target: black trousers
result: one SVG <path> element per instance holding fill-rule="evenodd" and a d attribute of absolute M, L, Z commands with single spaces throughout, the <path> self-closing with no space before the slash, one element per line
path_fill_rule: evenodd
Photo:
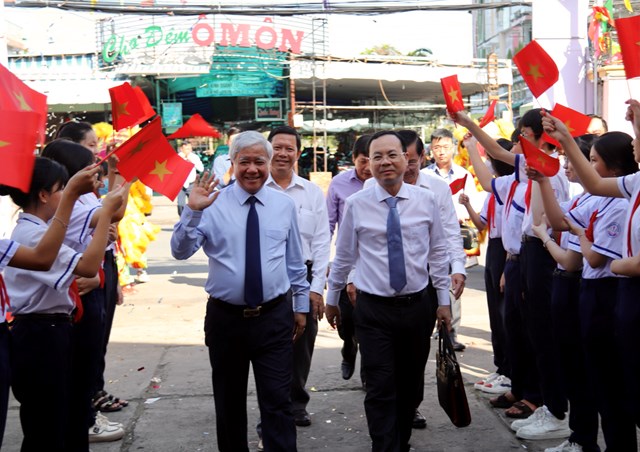
<path fill-rule="evenodd" d="M 72 365 L 71 351 L 72 347 L 72 325 L 70 320 L 23 318 L 15 318 L 11 333 L 11 373 L 13 394 L 20 404 L 20 419 L 24 438 L 22 443 L 21 452 L 68 452 L 72 450 L 67 435 L 69 431 L 71 413 L 70 398 L 72 391 L 71 381 Z M 52 408 L 51 412 L 44 414 L 46 410 L 45 405 Z M 85 427 L 84 432 L 86 442 L 88 431 Z"/>
<path fill-rule="evenodd" d="M 625 403 L 625 411 L 630 418 L 635 419 L 636 425 L 640 427 L 640 388 L 638 384 L 638 375 L 640 375 L 640 355 L 637 348 L 640 343 L 640 300 L 640 278 L 621 278 L 618 283 L 618 300 L 615 313 L 615 337 L 620 356 L 624 357 L 625 395 L 623 399 Z"/>
<path fill-rule="evenodd" d="M 353 317 L 353 306 L 349 299 L 346 289 L 342 289 L 340 293 L 339 304 L 341 321 L 337 328 L 339 336 L 343 341 L 343 345 L 341 351 L 342 359 L 347 362 L 353 364 L 355 363 L 358 349 L 358 343 L 355 332 L 355 327 Z"/>
<path fill-rule="evenodd" d="M 118 297 L 117 288 L 119 283 L 117 265 L 113 251 L 105 251 L 104 268 L 105 279 L 104 288 L 104 325 L 103 352 L 99 364 L 99 368 L 97 372 L 97 378 L 92 391 L 94 395 L 98 392 L 104 390 L 104 374 L 106 366 L 106 359 L 107 349 L 114 318 Z"/>
<path fill-rule="evenodd" d="M 505 309 L 504 296 L 500 289 L 500 280 L 504 271 L 506 255 L 501 238 L 491 238 L 488 243 L 485 269 L 484 276 L 487 302 L 491 333 L 491 339 L 494 356 L 494 364 L 497 369 L 496 373 L 510 377 L 511 373 L 507 350 L 507 342 L 504 324 Z"/>
<path fill-rule="evenodd" d="M 554 272 L 552 287 L 552 327 L 555 344 L 561 358 L 558 365 L 563 372 L 562 378 L 563 388 L 570 405 L 569 426 L 572 432 L 569 440 L 580 445 L 585 452 L 600 452 L 597 442 L 598 426 L 598 414 L 595 399 L 588 383 L 584 355 L 582 349 L 579 300 L 580 296 L 580 277 L 558 270 Z"/>
<path fill-rule="evenodd" d="M 525 399 L 535 404 L 540 404 L 540 394 L 536 367 L 534 362 L 532 348 L 529 337 L 525 330 L 526 302 L 522 292 L 520 262 L 517 260 L 507 260 L 504 267 L 505 283 L 505 291 L 504 295 L 505 305 L 505 330 L 507 338 L 507 350 L 511 367 L 512 392 L 516 399 Z"/>
<path fill-rule="evenodd" d="M 0 448 L 1 450 L 6 423 L 8 406 L 10 383 L 11 374 L 10 359 L 10 340 L 8 327 L 6 322 L 0 323 Z"/>
<path fill-rule="evenodd" d="M 289 294 L 286 299 L 258 317 L 245 318 L 237 311 L 232 311 L 209 299 L 205 321 L 205 342 L 209 349 L 216 416 L 218 450 L 225 452 L 248 452 L 246 399 L 249 369 L 249 363 L 253 366 L 260 410 L 265 450 L 272 452 L 296 452 L 296 429 L 292 413 L 290 397 L 293 360 L 293 318 L 291 298 Z"/>
<path fill-rule="evenodd" d="M 537 367 L 540 387 L 543 402 L 555 417 L 563 420 L 568 407 L 568 402 L 563 388 L 560 361 L 557 348 L 554 343 L 553 334 L 551 308 L 551 297 L 553 272 L 556 267 L 556 263 L 542 244 L 542 240 L 530 238 L 522 243 L 521 252 L 521 269 L 523 280 L 523 290 L 527 306 L 525 323 L 533 348 L 534 355 L 530 355 Z"/>
<path fill-rule="evenodd" d="M 608 451 L 637 451 L 635 420 L 624 411 L 622 370 L 627 364 L 628 356 L 622 356 L 615 343 L 615 315 L 619 278 L 582 279 L 580 294 L 580 309 L 581 337 L 585 353 L 586 374 L 596 399 L 603 433 Z M 612 388 L 604 383 L 620 377 L 620 388 Z"/>
<path fill-rule="evenodd" d="M 73 390 L 71 397 L 71 409 L 70 426 L 72 430 L 70 451 L 86 452 L 88 448 L 88 430 L 95 422 L 95 414 L 91 402 L 94 392 L 95 384 L 101 371 L 101 362 L 103 358 L 104 324 L 105 315 L 104 310 L 104 289 L 97 288 L 82 296 L 84 314 L 80 321 L 74 325 L 72 346 L 73 350 L 72 380 Z"/>
<path fill-rule="evenodd" d="M 429 338 L 429 309 L 424 297 L 417 297 L 418 301 L 405 305 L 393 305 L 364 293 L 359 293 L 354 311 L 354 319 L 357 336 L 359 340 L 363 367 L 366 373 L 366 395 L 364 403 L 373 452 L 397 452 L 409 450 L 409 442 L 417 399 L 422 397 L 424 373 L 428 355 L 427 345 Z"/>

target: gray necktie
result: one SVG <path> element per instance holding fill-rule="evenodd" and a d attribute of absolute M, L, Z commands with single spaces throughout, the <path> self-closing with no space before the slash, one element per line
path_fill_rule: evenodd
<path fill-rule="evenodd" d="M 407 282 L 401 230 L 399 214 L 397 208 L 397 198 L 391 197 L 384 200 L 389 207 L 389 211 L 387 219 L 387 235 L 388 257 L 390 280 L 390 285 L 396 292 L 400 292 L 405 286 Z"/>

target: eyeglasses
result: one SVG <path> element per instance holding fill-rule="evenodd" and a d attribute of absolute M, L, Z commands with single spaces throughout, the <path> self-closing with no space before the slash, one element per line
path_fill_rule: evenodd
<path fill-rule="evenodd" d="M 444 151 L 448 151 L 452 149 L 452 145 L 433 145 L 432 147 L 431 145 L 431 150 L 437 152 L 442 150 Z"/>
<path fill-rule="evenodd" d="M 420 161 L 414 160 L 410 160 L 407 162 L 407 166 L 412 168 L 419 167 L 420 165 Z"/>
<path fill-rule="evenodd" d="M 382 162 L 385 158 L 392 162 L 396 162 L 400 160 L 404 157 L 404 153 L 391 152 L 387 154 L 376 154 L 372 157 L 370 158 L 372 162 L 377 163 L 377 164 Z"/>

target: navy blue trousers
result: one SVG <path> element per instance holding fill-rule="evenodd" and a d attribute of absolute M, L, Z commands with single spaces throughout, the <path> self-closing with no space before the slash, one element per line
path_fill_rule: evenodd
<path fill-rule="evenodd" d="M 484 276 L 491 333 L 491 339 L 494 356 L 494 364 L 497 368 L 496 372 L 501 375 L 511 378 L 511 373 L 507 350 L 507 341 L 504 323 L 505 310 L 504 295 L 500 290 L 500 280 L 504 270 L 506 255 L 501 238 L 492 238 L 488 243 Z"/>
<path fill-rule="evenodd" d="M 521 269 L 523 280 L 523 290 L 527 308 L 525 319 L 526 329 L 529 335 L 534 354 L 530 356 L 537 368 L 541 393 L 543 402 L 556 418 L 563 419 L 568 408 L 568 403 L 562 382 L 562 373 L 558 351 L 554 343 L 551 308 L 552 276 L 556 263 L 542 244 L 542 240 L 529 238 L 522 242 L 521 253 Z"/>
<path fill-rule="evenodd" d="M 624 358 L 625 392 L 623 399 L 625 403 L 625 410 L 628 416 L 635 420 L 636 425 L 640 427 L 640 387 L 639 383 L 640 367 L 640 354 L 638 350 L 640 343 L 640 278 L 621 278 L 618 284 L 618 302 L 615 315 L 616 334 L 615 338 L 620 355 Z"/>
<path fill-rule="evenodd" d="M 10 367 L 10 342 L 8 326 L 6 322 L 0 323 L 0 450 L 1 448 L 6 424 L 11 372 Z"/>
<path fill-rule="evenodd" d="M 606 446 L 608 452 L 627 451 L 637 451 L 635 420 L 624 412 L 623 391 L 605 383 L 618 380 L 623 388 L 623 370 L 628 364 L 629 356 L 622 356 L 615 343 L 615 315 L 619 278 L 582 279 L 580 297 L 580 311 L 581 337 L 585 353 L 586 374 L 596 399 Z"/>
<path fill-rule="evenodd" d="M 563 372 L 562 387 L 570 404 L 569 425 L 572 432 L 569 441 L 581 445 L 584 452 L 600 452 L 597 442 L 598 428 L 598 415 L 595 398 L 588 383 L 584 354 L 582 350 L 580 315 L 580 274 L 559 271 L 554 272 L 551 307 L 553 336 L 560 360 L 557 364 Z"/>
<path fill-rule="evenodd" d="M 98 364 L 97 374 L 95 384 L 92 390 L 92 396 L 99 391 L 104 390 L 104 373 L 106 366 L 106 354 L 116 308 L 118 296 L 117 289 L 118 283 L 118 272 L 113 250 L 105 252 L 104 267 L 105 280 L 104 287 L 104 323 L 103 346 L 103 352 Z"/>

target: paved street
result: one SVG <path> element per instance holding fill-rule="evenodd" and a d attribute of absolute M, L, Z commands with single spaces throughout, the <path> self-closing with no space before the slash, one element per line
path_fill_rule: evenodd
<path fill-rule="evenodd" d="M 108 415 L 110 419 L 124 423 L 127 434 L 121 442 L 90 445 L 93 452 L 137 451 L 142 450 L 159 452 L 216 450 L 215 420 L 207 350 L 204 345 L 203 326 L 206 297 L 203 289 L 207 269 L 206 260 L 201 252 L 188 261 L 178 262 L 170 256 L 169 243 L 172 227 L 177 218 L 176 207 L 165 198 L 154 198 L 155 208 L 150 220 L 163 228 L 148 252 L 151 282 L 137 286 L 137 293 L 127 296 L 123 306 L 118 307 L 112 334 L 107 366 L 107 391 L 130 401 L 129 407 Z M 489 408 L 486 398 L 474 391 L 472 385 L 478 377 L 493 370 L 486 303 L 483 291 L 482 266 L 471 268 L 463 300 L 463 327 L 458 338 L 468 344 L 467 351 L 459 356 L 466 383 L 473 420 L 469 428 L 457 429 L 450 423 L 437 403 L 433 346 L 438 344 L 432 340 L 432 352 L 426 373 L 425 399 L 420 409 L 428 420 L 428 429 L 414 432 L 411 443 L 415 451 L 497 451 L 523 449 L 538 451 L 562 441 L 536 442 L 518 442 L 499 412 Z M 320 327 L 308 386 L 312 392 L 309 408 L 313 425 L 298 429 L 298 447 L 300 451 L 325 450 L 347 452 L 369 451 L 370 445 L 363 408 L 364 393 L 360 388 L 358 374 L 348 381 L 341 379 L 338 335 L 324 320 Z M 11 401 L 3 451 L 14 452 L 20 449 L 21 434 L 16 401 Z M 250 379 L 248 398 L 249 425 L 255 425 L 258 415 L 255 388 Z M 42 423 L 55 414 L 55 407 L 49 406 L 47 394 L 42 394 Z M 254 429 L 249 428 L 250 449 L 256 450 L 257 438 Z"/>

